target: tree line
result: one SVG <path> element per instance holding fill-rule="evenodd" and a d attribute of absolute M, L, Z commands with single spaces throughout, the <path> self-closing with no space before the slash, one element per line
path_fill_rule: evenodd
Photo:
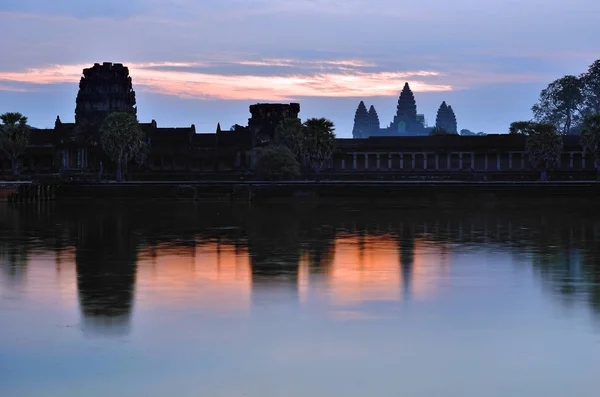
<path fill-rule="evenodd" d="M 521 134 L 527 136 L 526 145 L 531 163 L 541 171 L 541 180 L 547 180 L 547 171 L 557 166 L 563 151 L 563 135 L 579 135 L 582 148 L 593 157 L 597 173 L 597 179 L 600 180 L 600 60 L 596 60 L 585 73 L 578 76 L 567 75 L 552 82 L 546 88 L 541 91 L 538 102 L 532 106 L 533 119 L 529 121 L 517 121 L 510 124 L 509 134 Z"/>
<path fill-rule="evenodd" d="M 254 168 L 257 175 L 266 179 L 279 178 L 293 178 L 299 176 L 302 166 L 310 167 L 316 173 L 318 179 L 320 171 L 324 169 L 332 158 L 335 148 L 335 141 L 336 137 L 334 123 L 326 118 L 309 118 L 303 124 L 299 118 L 283 119 L 276 127 L 273 139 L 266 139 L 264 145 L 254 149 Z"/>
<path fill-rule="evenodd" d="M 535 122 L 544 123 L 555 125 L 559 133 L 566 135 L 581 133 L 585 125 L 585 118 L 600 113 L 600 60 L 597 60 L 589 66 L 587 71 L 578 76 L 566 75 L 550 83 L 546 88 L 541 91 L 538 102 L 532 108 Z"/>
<path fill-rule="evenodd" d="M 149 151 L 149 143 L 135 115 L 122 112 L 115 112 L 108 115 L 100 128 L 100 143 L 106 155 L 116 163 L 117 169 L 116 177 L 117 181 L 122 181 L 123 171 L 127 169 L 127 164 L 134 159 L 140 164 L 144 162 Z M 1 122 L 0 129 L 0 149 L 10 161 L 12 172 L 16 177 L 21 173 L 18 159 L 28 145 L 31 133 L 31 127 L 27 125 L 27 117 L 17 112 L 8 112 L 0 115 Z"/>

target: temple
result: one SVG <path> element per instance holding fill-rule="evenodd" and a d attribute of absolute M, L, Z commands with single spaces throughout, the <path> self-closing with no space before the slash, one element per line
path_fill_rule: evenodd
<path fill-rule="evenodd" d="M 406 83 L 399 98 L 395 117 L 388 127 L 380 128 L 378 115 L 373 105 L 368 109 L 362 100 L 356 112 L 352 139 L 337 139 L 334 155 L 321 174 L 324 178 L 347 179 L 469 179 L 481 174 L 492 180 L 535 179 L 539 175 L 528 159 L 525 136 L 513 134 L 493 134 L 485 136 L 463 136 L 456 134 L 456 118 L 451 107 L 444 102 L 437 113 L 436 125 L 450 133 L 439 136 L 428 136 L 432 128 L 425 125 L 423 116 L 418 114 L 415 97 Z M 150 151 L 144 163 L 140 165 L 134 162 L 128 165 L 127 178 L 138 180 L 238 180 L 252 177 L 253 148 L 270 143 L 279 122 L 286 119 L 299 117 L 300 107 L 299 103 L 279 104 L 263 104 L 250 105 L 250 116 L 246 126 L 236 125 L 229 130 L 224 130 L 216 123 L 215 133 L 197 133 L 194 125 L 165 129 L 154 120 L 139 123 L 149 141 Z M 128 68 L 121 64 L 103 63 L 84 70 L 76 100 L 74 123 L 65 123 L 57 116 L 53 129 L 32 129 L 29 144 L 18 160 L 20 171 L 24 177 L 55 176 L 83 176 L 98 175 L 109 177 L 116 167 L 105 154 L 99 142 L 99 125 L 108 114 L 115 111 L 137 114 L 135 94 Z M 578 136 L 565 136 L 563 153 L 553 175 L 554 179 L 596 179 L 594 160 L 580 145 Z M 5 175 L 12 175 L 11 161 L 0 151 L 0 171 Z M 311 170 L 303 169 L 303 177 L 310 178 Z"/>
<path fill-rule="evenodd" d="M 353 138 L 365 138 L 373 136 L 420 136 L 429 135 L 433 128 L 425 125 L 425 115 L 417 113 L 416 101 L 414 95 L 407 81 L 404 86 L 399 96 L 396 114 L 392 122 L 386 128 L 380 128 L 378 115 L 373 105 L 367 113 L 364 101 L 360 102 L 355 115 L 353 133 Z M 451 133 L 457 133 L 456 117 L 453 110 L 443 102 L 438 113 L 436 120 L 436 128 L 442 128 Z"/>

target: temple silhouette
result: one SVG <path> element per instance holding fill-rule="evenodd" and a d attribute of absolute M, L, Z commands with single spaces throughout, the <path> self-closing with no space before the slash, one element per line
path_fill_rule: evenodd
<path fill-rule="evenodd" d="M 456 117 L 453 108 L 443 101 L 436 116 L 436 127 L 445 129 L 446 133 L 439 135 L 429 135 L 431 128 L 426 126 L 424 116 L 418 113 L 415 98 L 407 82 L 399 96 L 396 115 L 388 127 L 381 128 L 377 112 L 372 105 L 369 110 L 361 101 L 356 112 L 352 139 L 342 138 L 336 140 L 336 149 L 321 175 L 341 179 L 362 178 L 391 179 L 422 178 L 469 179 L 478 173 L 495 180 L 538 179 L 538 173 L 529 161 L 525 136 L 516 134 L 492 134 L 485 136 L 461 136 L 456 133 Z M 300 103 L 279 104 L 258 103 L 249 107 L 250 117 L 245 126 L 237 124 L 228 130 L 222 129 L 215 119 L 216 128 L 214 133 L 197 133 L 194 125 L 165 129 L 154 120 L 139 123 L 146 136 L 150 151 L 142 165 L 132 161 L 126 168 L 130 179 L 148 180 L 191 179 L 238 180 L 252 174 L 253 148 L 266 144 L 274 137 L 275 128 L 283 119 L 299 119 Z M 108 175 L 115 171 L 115 165 L 105 154 L 100 143 L 100 125 L 110 112 L 126 112 L 137 114 L 136 98 L 128 68 L 122 64 L 106 62 L 83 70 L 76 101 L 74 122 L 63 122 L 58 115 L 53 129 L 32 129 L 29 144 L 18 161 L 22 175 Z M 595 179 L 594 159 L 586 154 L 579 142 L 579 136 L 563 136 L 564 152 L 554 172 L 553 179 Z M 6 174 L 11 174 L 11 161 L 0 152 L 0 170 Z M 303 173 L 307 177 L 312 171 L 304 168 Z"/>
<path fill-rule="evenodd" d="M 396 115 L 387 128 L 380 128 L 380 121 L 376 110 L 373 105 L 367 110 L 363 101 L 360 102 L 355 114 L 353 131 L 352 132 L 353 138 L 367 138 L 373 136 L 421 136 L 430 134 L 434 127 L 425 126 L 425 115 L 417 113 L 416 101 L 414 95 L 407 81 L 404 86 L 399 96 Z M 440 106 L 437 114 L 435 127 L 442 128 L 449 133 L 457 134 L 457 128 L 456 117 L 452 108 L 444 101 Z"/>

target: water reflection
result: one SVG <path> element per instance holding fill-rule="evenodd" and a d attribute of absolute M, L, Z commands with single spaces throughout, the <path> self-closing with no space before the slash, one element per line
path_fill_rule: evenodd
<path fill-rule="evenodd" d="M 74 277 L 81 313 L 81 327 L 86 332 L 126 336 L 130 329 L 136 301 L 159 305 L 192 303 L 216 312 L 248 312 L 252 305 L 309 302 L 315 294 L 321 294 L 333 305 L 345 306 L 371 302 L 408 301 L 435 298 L 453 276 L 456 255 L 467 252 L 509 252 L 521 266 L 528 266 L 536 275 L 550 295 L 566 302 L 586 302 L 596 313 L 600 313 L 599 220 L 587 211 L 476 211 L 470 212 L 432 211 L 373 208 L 274 205 L 265 206 L 147 203 L 57 203 L 39 207 L 11 207 L 3 204 L 1 209 L 0 274 L 3 285 L 53 293 L 48 280 L 28 276 L 28 270 L 37 257 L 53 253 L 57 275 L 69 268 L 69 250 L 74 252 Z"/>
<path fill-rule="evenodd" d="M 81 214 L 76 223 L 75 259 L 77 275 L 77 290 L 83 318 L 82 326 L 84 330 L 96 333 L 123 334 L 128 333 L 133 303 L 137 261 L 137 246 L 136 237 L 133 232 L 131 222 L 124 211 L 107 212 L 101 211 Z"/>

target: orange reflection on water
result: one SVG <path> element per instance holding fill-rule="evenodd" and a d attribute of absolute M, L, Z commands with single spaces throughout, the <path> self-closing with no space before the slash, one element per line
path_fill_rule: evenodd
<path fill-rule="evenodd" d="M 310 286 L 311 282 L 310 271 L 310 260 L 308 252 L 305 251 L 301 256 L 299 264 L 298 273 L 298 292 L 299 300 L 303 303 L 307 301 L 310 293 Z"/>
<path fill-rule="evenodd" d="M 399 260 L 398 250 L 396 241 L 389 236 L 373 236 L 339 235 L 335 242 L 335 253 L 331 267 L 328 274 L 328 281 L 329 291 L 332 301 L 337 304 L 355 304 L 363 301 L 376 300 L 398 300 L 401 295 Z"/>
<path fill-rule="evenodd" d="M 440 259 L 442 257 L 440 248 L 418 239 L 414 240 L 412 251 L 408 256 L 411 260 L 401 263 L 401 250 L 396 237 L 391 235 L 367 235 L 363 236 L 349 235 L 339 235 L 335 242 L 335 253 L 332 264 L 328 273 L 328 285 L 330 297 L 334 303 L 343 305 L 355 304 L 366 301 L 389 300 L 399 300 L 403 298 L 420 299 L 427 299 L 436 293 L 441 281 L 447 273 L 446 267 Z"/>
<path fill-rule="evenodd" d="M 233 245 L 214 242 L 208 242 L 190 247 L 178 247 L 174 248 L 163 245 L 146 249 L 141 253 L 138 267 L 136 287 L 136 301 L 143 305 L 171 305 L 200 307 L 218 310 L 243 310 L 249 308 L 251 296 L 251 272 L 249 255 L 246 248 L 237 249 Z"/>
<path fill-rule="evenodd" d="M 11 264 L 7 258 L 0 258 L 0 266 L 2 270 L 0 274 L 0 288 L 14 291 L 19 290 L 23 292 L 22 297 L 38 302 L 43 305 L 75 306 L 77 302 L 77 276 L 75 264 L 75 255 L 74 248 L 55 252 L 41 251 L 28 252 L 16 263 Z M 8 270 L 10 266 L 13 270 Z"/>
<path fill-rule="evenodd" d="M 303 253 L 298 264 L 297 290 L 299 301 L 304 302 L 324 293 L 336 305 L 351 305 L 367 301 L 413 299 L 427 299 L 436 295 L 444 280 L 449 275 L 450 257 L 443 244 L 417 238 L 408 244 L 399 244 L 397 236 L 389 234 L 375 235 L 338 234 L 330 250 L 322 254 L 317 265 L 307 250 Z M 191 307 L 219 311 L 248 311 L 252 301 L 252 269 L 248 249 L 226 242 L 208 241 L 186 246 L 162 244 L 140 248 L 134 285 L 136 306 L 154 306 Z M 41 252 L 30 253 L 21 273 L 10 275 L 5 268 L 0 276 L 1 284 L 27 292 L 28 298 L 48 302 L 61 302 L 69 305 L 77 303 L 77 279 L 74 248 L 57 253 Z M 263 282 L 274 283 L 278 280 L 266 278 Z"/>

